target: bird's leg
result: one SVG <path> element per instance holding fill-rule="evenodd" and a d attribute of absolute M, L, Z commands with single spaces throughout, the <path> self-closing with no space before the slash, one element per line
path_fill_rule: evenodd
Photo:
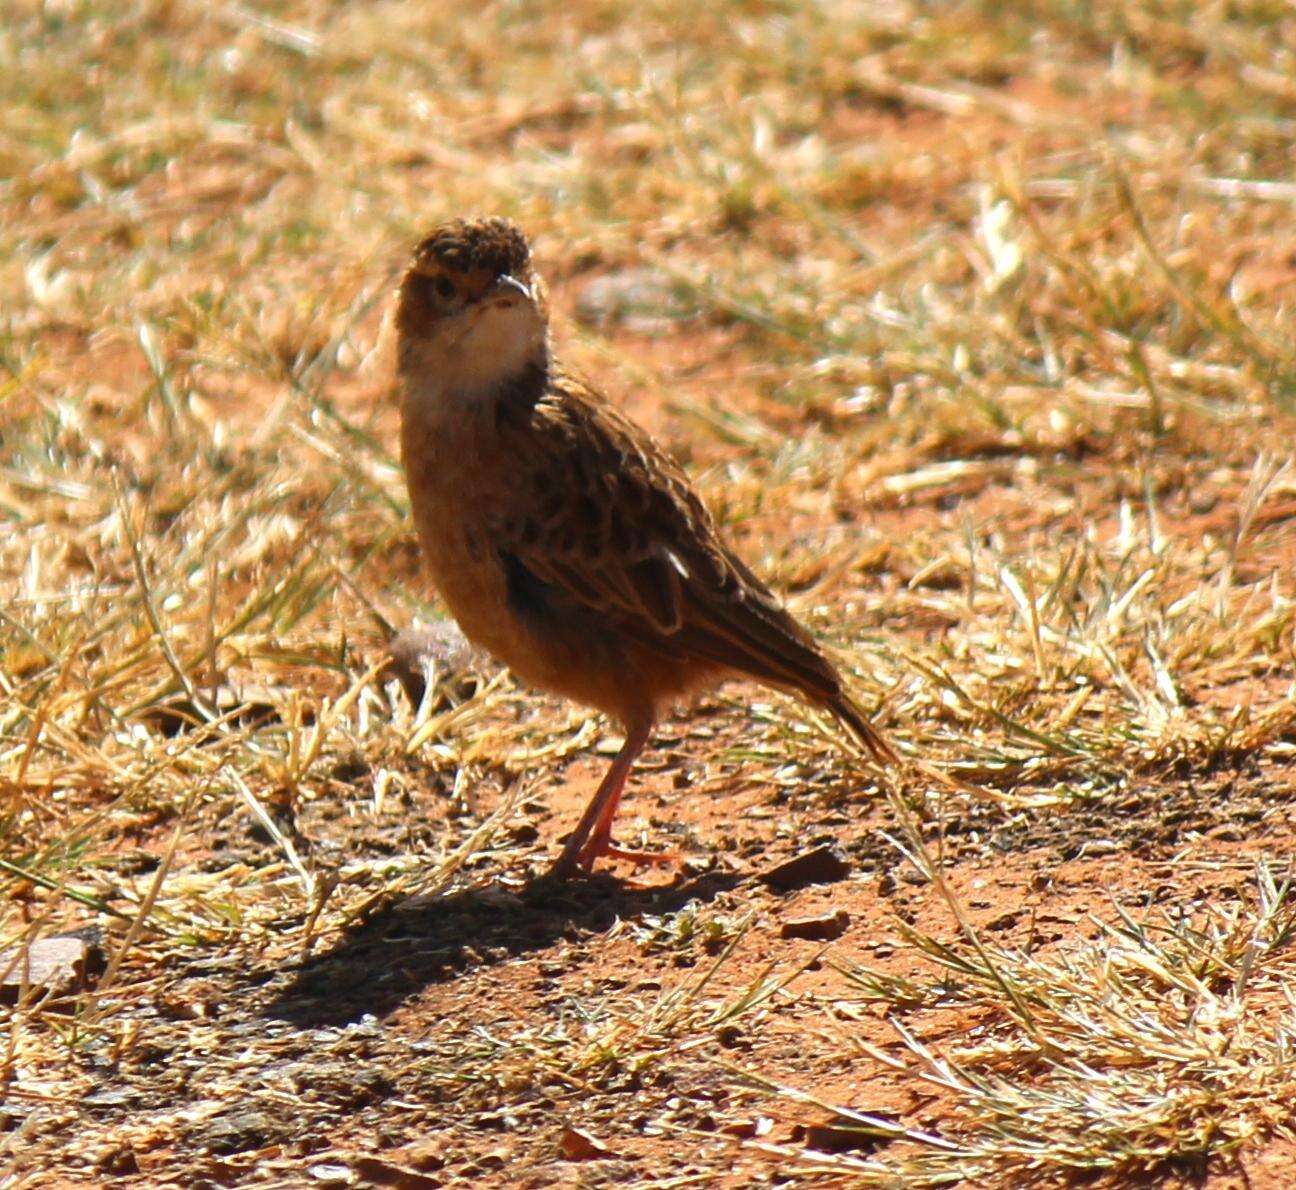
<path fill-rule="evenodd" d="M 589 870 L 598 854 L 606 854 L 609 844 L 611 827 L 626 780 L 635 761 L 648 742 L 653 724 L 650 718 L 629 725 L 625 741 L 550 873 L 559 878 L 568 878 L 577 867 Z"/>

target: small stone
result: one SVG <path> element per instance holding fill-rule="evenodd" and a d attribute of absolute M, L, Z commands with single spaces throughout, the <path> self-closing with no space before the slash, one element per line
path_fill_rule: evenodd
<path fill-rule="evenodd" d="M 351 1170 L 362 1179 L 365 1185 L 393 1187 L 397 1190 L 436 1190 L 443 1185 L 442 1179 L 404 1164 L 375 1156 L 364 1156 L 353 1159 Z"/>
<path fill-rule="evenodd" d="M 743 1032 L 739 1026 L 730 1023 L 722 1026 L 716 1030 L 717 1039 L 721 1045 L 727 1048 L 736 1048 L 744 1045 Z M 751 1048 L 747 1044 L 744 1048 Z"/>
<path fill-rule="evenodd" d="M 141 718 L 169 739 L 207 724 L 212 707 L 232 726 L 254 729 L 280 721 L 279 709 L 284 693 L 271 688 L 251 685 L 230 686 L 222 685 L 214 691 L 203 690 L 203 707 L 198 706 L 187 694 L 177 694 L 142 711 Z M 213 733 L 210 740 L 221 738 Z"/>
<path fill-rule="evenodd" d="M 570 1126 L 565 1126 L 561 1135 L 559 1144 L 564 1159 L 571 1161 L 605 1159 L 612 1156 L 611 1151 L 604 1144 L 588 1133 Z"/>
<path fill-rule="evenodd" d="M 25 986 L 29 996 L 35 999 L 58 997 L 81 990 L 104 970 L 105 964 L 103 953 L 94 936 L 94 930 L 35 939 L 29 945 L 13 947 L 0 952 L 0 1003 L 12 1006 L 16 1004 Z"/>
<path fill-rule="evenodd" d="M 105 1174 L 123 1177 L 138 1174 L 140 1170 L 135 1152 L 128 1144 L 123 1143 L 108 1146 L 97 1155 L 95 1162 L 96 1167 Z"/>
<path fill-rule="evenodd" d="M 446 1163 L 443 1141 L 434 1138 L 420 1141 L 406 1147 L 404 1153 L 407 1165 L 421 1172 L 431 1172 L 443 1168 Z"/>
<path fill-rule="evenodd" d="M 851 866 L 842 851 L 835 846 L 827 845 L 805 853 L 769 869 L 758 877 L 761 882 L 777 892 L 787 892 L 810 885 L 837 882 L 847 877 L 851 871 Z"/>
<path fill-rule="evenodd" d="M 805 1148 L 827 1153 L 845 1152 L 856 1150 L 870 1151 L 887 1142 L 887 1138 L 870 1129 L 860 1128 L 849 1128 L 828 1124 L 814 1124 L 806 1127 L 802 1139 Z"/>
<path fill-rule="evenodd" d="M 801 939 L 815 941 L 830 941 L 840 937 L 848 928 L 850 921 L 849 914 L 844 910 L 839 909 L 832 913 L 793 919 L 783 922 L 780 928 L 780 937 L 784 939 Z"/>
<path fill-rule="evenodd" d="M 287 1123 L 281 1124 L 263 1111 L 248 1109 L 216 1117 L 195 1132 L 194 1137 L 207 1152 L 218 1155 L 229 1155 L 263 1148 L 279 1137 Z"/>
<path fill-rule="evenodd" d="M 497 912 L 518 915 L 526 909 L 524 903 L 518 895 L 497 885 L 490 885 L 473 891 L 472 899 L 489 909 Z"/>

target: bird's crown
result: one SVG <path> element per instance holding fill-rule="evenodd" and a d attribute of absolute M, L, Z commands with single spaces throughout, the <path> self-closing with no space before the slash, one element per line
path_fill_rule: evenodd
<path fill-rule="evenodd" d="M 436 272 L 448 270 L 459 273 L 482 271 L 495 275 L 524 276 L 530 268 L 530 250 L 526 238 L 518 227 L 508 219 L 497 217 L 475 219 L 457 219 L 441 224 L 422 240 L 414 252 L 412 268 L 415 272 Z"/>

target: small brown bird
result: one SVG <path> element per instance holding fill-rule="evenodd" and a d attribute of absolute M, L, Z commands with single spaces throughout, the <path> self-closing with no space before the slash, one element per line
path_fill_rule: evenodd
<path fill-rule="evenodd" d="M 402 453 L 414 516 L 432 580 L 468 638 L 503 661 L 522 681 L 600 710 L 622 723 L 626 740 L 552 870 L 565 878 L 604 855 L 647 863 L 660 858 L 616 848 L 611 826 L 628 773 L 661 714 L 677 700 L 729 677 L 745 677 L 798 695 L 833 714 L 880 763 L 897 759 L 844 688 L 841 678 L 814 640 L 724 542 L 685 474 L 649 436 L 550 355 L 547 300 L 522 232 L 506 219 L 444 223 L 419 243 L 400 285 L 396 322 L 402 406 Z"/>

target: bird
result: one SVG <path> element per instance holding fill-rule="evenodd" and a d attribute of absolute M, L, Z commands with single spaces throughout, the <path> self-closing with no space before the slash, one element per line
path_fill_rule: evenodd
<path fill-rule="evenodd" d="M 444 603 L 469 641 L 504 663 L 521 682 L 602 712 L 622 726 L 624 741 L 550 871 L 559 880 L 590 872 L 602 857 L 646 865 L 663 856 L 620 848 L 612 839 L 613 822 L 630 771 L 665 711 L 728 678 L 746 679 L 793 694 L 831 715 L 884 768 L 899 760 L 817 642 L 727 543 L 685 472 L 655 440 L 588 382 L 562 365 L 551 345 L 548 297 L 523 232 L 510 219 L 486 217 L 441 222 L 417 244 L 399 282 L 394 316 L 402 462 L 425 568 Z"/>

